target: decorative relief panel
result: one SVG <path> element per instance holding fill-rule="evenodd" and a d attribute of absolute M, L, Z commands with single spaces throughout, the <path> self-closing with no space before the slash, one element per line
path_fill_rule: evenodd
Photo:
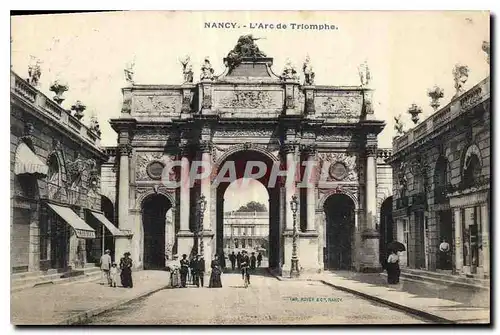
<path fill-rule="evenodd" d="M 283 93 L 280 91 L 269 91 L 247 90 L 239 90 L 235 91 L 215 91 L 215 108 L 238 109 L 275 109 L 282 108 L 283 104 Z"/>
<path fill-rule="evenodd" d="M 354 181 L 358 180 L 358 172 L 359 168 L 357 163 L 358 159 L 358 156 L 354 154 L 344 153 L 338 153 L 320 153 L 319 155 L 320 165 L 322 168 L 323 164 L 329 164 L 328 172 L 331 179 L 338 181 Z"/>
<path fill-rule="evenodd" d="M 180 110 L 181 101 L 180 97 L 174 96 L 134 96 L 134 113 L 138 113 L 163 114 L 174 114 L 178 108 Z"/>
<path fill-rule="evenodd" d="M 231 151 L 251 150 L 252 149 L 263 150 L 268 152 L 275 157 L 279 157 L 279 143 L 274 144 L 270 143 L 271 144 L 257 144 L 249 142 L 239 144 L 231 145 L 230 144 L 224 145 L 214 145 L 212 148 L 212 159 L 215 164 L 226 152 Z"/>
<path fill-rule="evenodd" d="M 354 133 L 350 130 L 328 129 L 321 129 L 318 134 L 316 139 L 318 140 L 316 141 L 324 141 L 345 142 L 349 142 L 356 139 Z"/>
<path fill-rule="evenodd" d="M 160 165 L 167 166 L 170 162 L 175 161 L 176 157 L 174 156 L 167 156 L 162 153 L 154 152 L 141 152 L 137 154 L 136 169 L 136 180 L 139 181 L 157 180 L 161 179 L 162 175 L 158 171 Z M 169 180 L 175 180 L 175 174 L 171 171 L 169 176 Z M 160 176 L 158 179 L 158 175 Z"/>
<path fill-rule="evenodd" d="M 348 119 L 359 118 L 361 114 L 363 102 L 363 99 L 359 92 L 346 92 L 342 93 L 325 95 L 317 92 L 314 101 L 315 110 L 325 116 L 330 116 L 342 119 Z"/>
<path fill-rule="evenodd" d="M 167 141 L 170 137 L 167 129 L 163 129 L 159 130 L 153 129 L 155 130 L 141 130 L 135 134 L 134 135 L 133 140 L 136 141 Z"/>
<path fill-rule="evenodd" d="M 265 129 L 257 129 L 253 128 L 255 129 L 229 129 L 217 130 L 215 134 L 215 136 L 220 137 L 255 137 L 269 137 L 273 135 L 274 131 L 275 130 Z"/>

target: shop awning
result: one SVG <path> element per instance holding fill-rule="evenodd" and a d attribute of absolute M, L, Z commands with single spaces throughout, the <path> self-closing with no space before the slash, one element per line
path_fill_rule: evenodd
<path fill-rule="evenodd" d="M 113 236 L 128 236 L 132 235 L 130 231 L 124 231 L 119 229 L 102 214 L 94 211 L 90 211 L 91 214 L 109 230 Z"/>
<path fill-rule="evenodd" d="M 18 145 L 16 152 L 14 172 L 17 175 L 30 174 L 34 174 L 38 177 L 43 177 L 47 176 L 48 170 L 48 166 L 30 149 L 26 143 L 22 143 Z"/>
<path fill-rule="evenodd" d="M 82 219 L 70 208 L 56 205 L 48 203 L 48 206 L 59 216 L 67 223 L 73 228 L 78 238 L 92 239 L 96 238 L 95 230 L 91 227 Z"/>

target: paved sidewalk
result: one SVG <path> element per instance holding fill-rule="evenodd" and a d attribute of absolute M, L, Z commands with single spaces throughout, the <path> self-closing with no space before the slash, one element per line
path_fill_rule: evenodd
<path fill-rule="evenodd" d="M 369 274 L 339 271 L 334 273 L 330 272 L 310 276 L 303 279 L 312 279 L 319 280 L 326 284 L 364 297 L 379 302 L 440 322 L 453 323 L 490 323 L 490 302 L 489 291 L 477 289 L 470 289 L 452 285 L 442 285 L 434 283 L 426 283 L 407 280 L 403 280 L 397 285 L 391 285 L 387 284 L 386 276 L 382 274 Z"/>
<path fill-rule="evenodd" d="M 169 273 L 165 271 L 139 271 L 133 273 L 134 288 L 112 288 L 106 285 L 101 285 L 99 281 L 87 282 L 79 282 L 42 286 L 11 293 L 11 323 L 15 325 L 39 325 L 74 324 L 84 321 L 88 318 L 133 300 L 155 292 L 166 287 L 169 281 Z"/>

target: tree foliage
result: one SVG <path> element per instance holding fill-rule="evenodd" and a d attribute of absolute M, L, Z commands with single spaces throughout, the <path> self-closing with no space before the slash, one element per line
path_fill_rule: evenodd
<path fill-rule="evenodd" d="M 252 202 L 249 202 L 245 205 L 241 206 L 237 211 L 238 212 L 267 212 L 267 209 L 265 205 L 261 203 L 254 201 L 250 201 Z"/>

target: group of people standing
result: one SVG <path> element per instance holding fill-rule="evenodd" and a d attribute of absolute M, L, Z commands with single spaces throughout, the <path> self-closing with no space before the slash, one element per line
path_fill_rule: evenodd
<path fill-rule="evenodd" d="M 244 250 L 241 254 L 239 251 L 236 255 L 233 250 L 233 252 L 229 255 L 229 259 L 231 263 L 232 270 L 235 270 L 236 265 L 239 270 L 243 269 L 242 268 L 241 264 L 242 264 L 243 253 L 247 254 Z M 256 269 L 256 267 L 260 267 L 261 266 L 262 258 L 263 258 L 261 253 L 259 252 L 257 256 L 255 256 L 255 252 L 252 252 L 250 257 L 249 258 L 249 263 L 248 265 L 251 270 Z"/>
<path fill-rule="evenodd" d="M 188 259 L 186 254 L 182 254 L 182 258 L 177 265 L 175 261 L 169 266 L 171 274 L 171 287 L 175 287 L 186 288 L 188 284 L 195 285 L 198 287 L 204 287 L 205 263 L 204 257 L 201 255 L 196 255 L 190 260 Z M 208 288 L 217 288 L 222 287 L 221 277 L 223 268 L 221 265 L 218 255 L 215 255 L 214 259 L 211 262 L 211 274 Z"/>
<path fill-rule="evenodd" d="M 107 284 L 111 287 L 117 287 L 118 279 L 118 275 L 120 275 L 120 280 L 122 287 L 129 288 L 133 288 L 132 273 L 132 267 L 133 265 L 130 252 L 126 252 L 120 260 L 119 268 L 116 263 L 112 261 L 111 252 L 108 248 L 100 258 L 100 266 L 105 282 L 101 284 Z"/>

